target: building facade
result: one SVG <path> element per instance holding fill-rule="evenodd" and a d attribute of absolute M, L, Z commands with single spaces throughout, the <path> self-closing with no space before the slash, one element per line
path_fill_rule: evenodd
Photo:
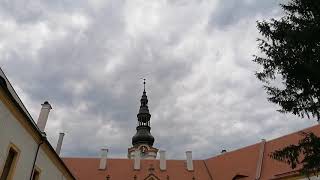
<path fill-rule="evenodd" d="M 41 121 L 38 128 L 18 97 L 6 77 L 1 70 L 0 77 L 0 180 L 37 180 L 41 179 L 50 180 L 74 180 L 75 178 L 47 140 L 44 130 L 45 122 Z M 42 105 L 42 109 L 40 114 L 39 119 L 44 118 L 46 119 L 51 108 L 50 104 L 47 102 Z M 44 127 L 41 131 L 39 127 Z"/>

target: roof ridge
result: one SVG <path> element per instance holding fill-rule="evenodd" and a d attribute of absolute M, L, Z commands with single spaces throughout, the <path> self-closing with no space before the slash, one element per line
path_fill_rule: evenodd
<path fill-rule="evenodd" d="M 301 132 L 313 129 L 317 127 L 318 125 L 320 128 L 320 124 L 317 124 L 303 129 L 301 130 L 295 131 L 288 134 L 286 134 L 282 136 L 266 141 L 268 142 L 272 142 L 277 140 L 282 139 L 286 137 L 294 135 L 299 133 L 300 132 Z"/>
<path fill-rule="evenodd" d="M 248 148 L 255 146 L 261 143 L 262 142 L 258 142 L 253 144 L 252 144 L 239 148 L 229 151 L 228 151 L 224 153 L 218 154 L 214 156 L 210 157 L 206 159 L 203 160 L 208 160 L 213 158 L 222 156 L 228 154 L 242 150 Z"/>
<path fill-rule="evenodd" d="M 273 142 L 280 139 L 286 138 L 286 137 L 294 135 L 300 132 L 306 131 L 310 131 L 315 128 L 319 127 L 320 129 L 320 124 L 318 124 L 305 128 L 301 130 L 295 131 L 288 134 L 286 134 L 282 136 L 269 140 L 266 140 L 266 143 Z M 256 145 L 260 144 L 262 142 L 256 142 L 256 143 L 249 145 L 247 145 L 247 146 L 236 149 L 222 154 L 218 154 L 210 157 L 204 160 L 207 160 L 218 157 L 223 155 L 228 154 L 239 151 L 244 149 L 249 148 Z"/>

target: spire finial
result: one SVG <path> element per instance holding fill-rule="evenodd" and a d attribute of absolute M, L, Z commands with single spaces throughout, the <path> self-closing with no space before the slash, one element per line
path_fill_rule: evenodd
<path fill-rule="evenodd" d="M 143 79 L 144 91 L 142 92 L 145 92 L 145 88 L 146 80 L 145 78 L 140 78 Z"/>

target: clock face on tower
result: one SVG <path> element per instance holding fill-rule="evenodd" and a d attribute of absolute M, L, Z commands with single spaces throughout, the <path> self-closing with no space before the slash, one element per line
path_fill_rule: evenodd
<path fill-rule="evenodd" d="M 139 149 L 142 155 L 146 155 L 147 151 L 148 151 L 148 147 L 143 145 L 139 147 Z"/>

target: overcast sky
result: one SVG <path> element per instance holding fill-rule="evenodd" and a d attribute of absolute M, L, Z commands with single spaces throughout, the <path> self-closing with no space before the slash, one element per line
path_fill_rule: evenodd
<path fill-rule="evenodd" d="M 88 2 L 83 0 L 0 0 L 0 64 L 32 116 L 36 121 L 42 104 L 46 99 L 54 106 L 50 114 L 46 129 L 49 140 L 55 148 L 59 132 L 66 132 L 62 150 L 62 156 L 97 156 L 101 147 L 108 147 L 111 157 L 126 158 L 127 148 L 131 146 L 131 139 L 136 131 L 136 117 L 143 88 L 140 78 L 145 77 L 147 81 L 147 92 L 151 114 L 152 133 L 155 138 L 155 147 L 166 150 L 169 158 L 184 159 L 186 150 L 192 150 L 196 159 L 206 158 L 219 154 L 222 149 L 232 150 L 259 142 L 263 138 L 268 140 L 316 124 L 315 120 L 302 119 L 277 112 L 278 107 L 268 102 L 261 84 L 253 74 L 260 67 L 252 62 L 252 55 L 259 53 L 256 40 L 259 36 L 256 26 L 256 21 L 281 16 L 282 12 L 278 5 L 281 0 L 92 0 Z"/>

